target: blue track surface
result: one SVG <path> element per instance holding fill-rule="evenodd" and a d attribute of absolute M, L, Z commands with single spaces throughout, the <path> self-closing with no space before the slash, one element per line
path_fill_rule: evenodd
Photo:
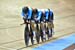
<path fill-rule="evenodd" d="M 34 50 L 62 50 L 67 47 L 68 47 L 74 43 L 75 43 L 75 34 L 73 34 L 71 35 L 57 40 L 43 45 L 35 48 L 32 49 Z"/>

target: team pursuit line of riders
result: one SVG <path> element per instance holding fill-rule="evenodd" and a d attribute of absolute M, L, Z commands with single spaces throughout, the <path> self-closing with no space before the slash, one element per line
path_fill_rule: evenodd
<path fill-rule="evenodd" d="M 24 34 L 24 38 L 26 47 L 30 46 L 29 45 L 29 40 L 31 40 L 31 44 L 34 45 L 35 41 L 39 44 L 41 42 L 45 42 L 47 40 L 51 40 L 49 39 L 53 36 L 54 30 L 54 23 L 53 25 L 54 16 L 53 11 L 50 9 L 49 8 L 45 9 L 32 8 L 27 6 L 25 6 L 22 8 L 22 12 L 21 15 L 24 21 L 25 22 L 20 25 L 26 24 L 25 25 Z"/>

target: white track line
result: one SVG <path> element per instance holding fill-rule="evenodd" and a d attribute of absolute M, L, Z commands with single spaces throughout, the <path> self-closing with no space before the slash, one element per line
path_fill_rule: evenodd
<path fill-rule="evenodd" d="M 4 46 L 0 46 L 0 48 L 3 48 L 9 50 L 17 50 L 17 49 L 5 47 Z"/>

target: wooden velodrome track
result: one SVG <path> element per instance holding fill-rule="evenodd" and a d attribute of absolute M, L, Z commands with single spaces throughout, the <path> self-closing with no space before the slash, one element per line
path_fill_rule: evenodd
<path fill-rule="evenodd" d="M 59 38 L 64 35 L 65 36 L 72 33 L 75 33 L 75 0 L 0 0 L 0 50 L 15 50 L 19 49 L 20 50 L 26 50 L 24 49 L 31 50 L 33 48 L 38 46 L 44 44 L 44 43 L 37 45 L 32 46 L 27 48 L 25 48 L 24 42 L 23 38 L 24 40 L 23 36 L 24 37 L 23 33 L 24 29 L 24 25 L 22 26 L 19 25 L 23 22 L 23 21 L 21 17 L 20 18 L 21 14 L 21 11 L 22 7 L 26 5 L 31 7 L 34 8 L 38 8 L 42 9 L 45 8 L 49 8 L 53 10 L 55 16 L 54 17 L 55 21 L 54 19 L 55 31 L 55 33 L 52 39 L 51 40 L 46 42 L 47 44 L 47 42 L 51 42 L 51 41 L 56 39 Z"/>

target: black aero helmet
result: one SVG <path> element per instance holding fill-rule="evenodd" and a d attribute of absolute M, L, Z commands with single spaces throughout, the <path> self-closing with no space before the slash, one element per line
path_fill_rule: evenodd
<path fill-rule="evenodd" d="M 28 11 L 28 7 L 26 6 L 24 7 L 23 7 L 22 11 L 25 13 L 29 12 Z"/>
<path fill-rule="evenodd" d="M 49 13 L 50 11 L 50 9 L 48 8 Z"/>
<path fill-rule="evenodd" d="M 33 9 L 33 13 L 35 14 L 39 11 L 36 9 L 37 8 Z"/>

